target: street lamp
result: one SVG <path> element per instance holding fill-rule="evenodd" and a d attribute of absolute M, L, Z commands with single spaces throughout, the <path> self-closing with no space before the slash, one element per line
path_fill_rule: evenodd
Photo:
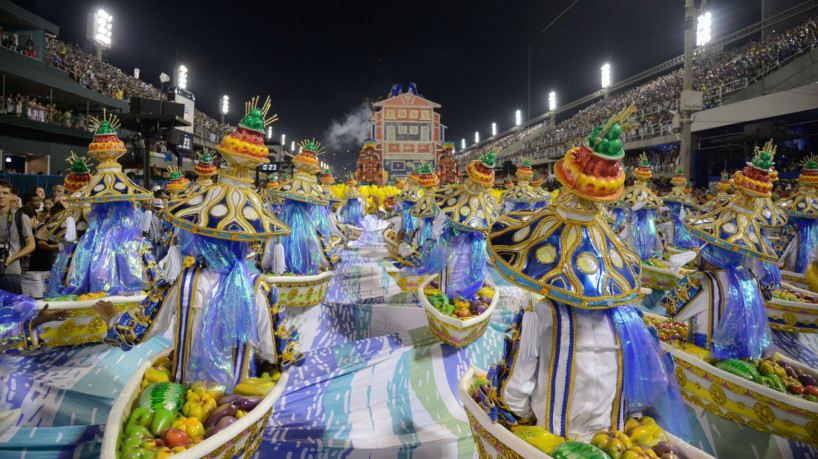
<path fill-rule="evenodd" d="M 609 63 L 605 63 L 601 68 L 601 86 L 604 90 L 609 87 L 611 83 L 611 66 Z"/>
<path fill-rule="evenodd" d="M 555 91 L 551 91 L 548 95 L 548 103 L 549 111 L 553 111 L 555 110 L 557 106 L 556 99 L 556 95 Z"/>
<path fill-rule="evenodd" d="M 185 65 L 180 65 L 177 72 L 177 87 L 181 89 L 186 89 L 187 85 L 187 78 L 188 70 Z"/>
<path fill-rule="evenodd" d="M 475 144 L 480 142 L 480 140 L 479 131 L 475 131 L 474 138 L 474 140 Z"/>
<path fill-rule="evenodd" d="M 98 9 L 93 15 L 91 30 L 89 32 L 90 37 L 96 45 L 97 49 L 97 58 L 101 60 L 102 48 L 110 49 L 112 41 L 112 16 L 102 9 Z"/>
<path fill-rule="evenodd" d="M 520 126 L 522 121 L 521 110 L 516 110 L 515 113 L 515 126 Z"/>
<path fill-rule="evenodd" d="M 224 115 L 228 113 L 229 109 L 229 98 L 227 95 L 223 95 L 222 99 L 221 110 L 221 123 L 224 124 Z"/>
<path fill-rule="evenodd" d="M 461 150 L 467 149 L 466 148 L 466 140 L 467 139 L 463 138 L 461 140 Z"/>
<path fill-rule="evenodd" d="M 491 127 L 492 137 L 493 137 L 497 135 L 497 127 L 496 123 L 493 122 L 491 125 Z"/>
<path fill-rule="evenodd" d="M 712 38 L 711 31 L 712 21 L 712 17 L 710 12 L 706 12 L 698 16 L 697 20 L 696 35 L 696 46 L 703 46 L 707 44 Z"/>

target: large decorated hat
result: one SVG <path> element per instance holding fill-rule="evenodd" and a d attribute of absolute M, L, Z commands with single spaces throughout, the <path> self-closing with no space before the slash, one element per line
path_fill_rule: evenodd
<path fill-rule="evenodd" d="M 70 203 L 98 203 L 147 200 L 152 198 L 152 193 L 133 183 L 122 171 L 122 167 L 118 160 L 126 151 L 124 144 L 118 137 L 116 129 L 119 125 L 119 121 L 115 116 L 106 114 L 101 121 L 95 118 L 90 119 L 94 130 L 94 140 L 89 146 L 89 155 L 100 162 L 96 173 L 88 183 L 78 190 L 67 197 L 66 201 Z"/>
<path fill-rule="evenodd" d="M 348 173 L 346 182 L 345 182 L 348 186 L 353 187 L 357 186 L 358 182 L 355 177 L 355 173 Z"/>
<path fill-rule="evenodd" d="M 410 208 L 410 215 L 417 218 L 429 218 L 438 214 L 438 209 L 435 200 L 435 193 L 431 190 L 438 185 L 439 181 L 438 177 L 432 170 L 429 164 L 424 162 L 419 171 L 419 182 L 426 190 L 418 201 Z"/>
<path fill-rule="evenodd" d="M 176 194 L 184 192 L 188 188 L 189 184 L 189 180 L 185 178 L 181 170 L 177 167 L 169 166 L 167 170 L 167 174 L 169 178 L 169 181 L 166 187 L 167 191 L 172 194 Z"/>
<path fill-rule="evenodd" d="M 638 180 L 645 181 L 649 181 L 652 177 L 652 173 L 648 159 L 646 153 L 642 152 L 639 165 L 633 172 L 634 177 Z"/>
<path fill-rule="evenodd" d="M 675 174 L 671 179 L 671 184 L 675 187 L 681 187 L 687 184 L 687 180 L 685 176 L 681 167 L 678 167 Z"/>
<path fill-rule="evenodd" d="M 455 146 L 454 142 L 448 141 L 442 143 L 442 149 L 444 152 L 447 151 L 453 151 L 455 147 Z"/>
<path fill-rule="evenodd" d="M 585 198 L 602 201 L 614 201 L 622 195 L 625 178 L 625 174 L 620 161 L 624 154 L 620 137 L 623 132 L 632 126 L 627 120 L 636 108 L 632 105 L 611 118 L 605 124 L 594 129 L 581 146 L 572 148 L 565 156 L 556 163 L 554 169 L 557 180 L 573 192 Z"/>
<path fill-rule="evenodd" d="M 267 158 L 248 159 L 249 153 L 219 147 L 228 165 L 218 171 L 219 178 L 218 182 L 196 193 L 185 196 L 175 203 L 171 203 L 163 216 L 175 226 L 193 233 L 215 238 L 250 242 L 263 241 L 277 235 L 289 234 L 290 229 L 267 211 L 261 198 L 253 189 L 253 176 L 257 165 L 267 162 Z M 266 123 L 272 122 L 275 118 L 264 118 L 269 108 L 269 97 L 261 110 L 255 106 L 259 98 L 255 98 L 246 107 L 247 115 L 243 121 L 250 119 L 247 125 L 258 131 L 263 131 Z M 249 128 L 240 126 L 231 136 L 235 139 L 243 139 Z M 231 142 L 221 147 L 240 145 L 235 142 Z"/>
<path fill-rule="evenodd" d="M 621 167 L 621 143 L 611 142 L 618 139 L 621 129 L 633 107 L 629 107 L 600 128 L 596 128 L 584 146 L 571 148 L 557 164 L 557 177 L 565 186 L 554 202 L 525 222 L 505 217 L 495 222 L 488 240 L 491 261 L 505 278 L 519 286 L 565 304 L 588 309 L 606 309 L 630 303 L 636 298 L 640 284 L 641 264 L 638 254 L 616 235 L 605 220 L 603 213 L 603 201 L 610 201 L 621 195 L 624 184 L 624 173 Z"/>
<path fill-rule="evenodd" d="M 723 171 L 721 174 L 721 180 L 717 183 L 716 188 L 718 193 L 723 194 L 728 194 L 732 192 L 732 185 L 730 182 L 730 177 L 728 171 Z"/>
<path fill-rule="evenodd" d="M 320 169 L 317 156 L 323 152 L 323 148 L 319 142 L 313 139 L 311 140 L 306 140 L 301 143 L 301 149 L 298 155 L 293 158 L 292 162 L 296 169 L 293 180 L 281 185 L 280 187 L 271 191 L 270 194 L 278 196 L 282 198 L 316 205 L 325 206 L 329 204 L 323 191 L 319 185 L 315 175 Z"/>
<path fill-rule="evenodd" d="M 418 182 L 419 186 L 429 189 L 434 188 L 439 184 L 439 179 L 436 173 L 432 169 L 429 163 L 424 162 L 421 166 L 417 172 Z"/>
<path fill-rule="evenodd" d="M 504 180 L 504 188 L 506 188 L 508 190 L 512 189 L 514 187 L 514 183 L 511 177 L 506 176 Z"/>
<path fill-rule="evenodd" d="M 525 159 L 520 166 L 516 169 L 516 176 L 522 181 L 530 181 L 533 176 L 533 169 L 532 171 L 531 163 L 529 159 Z"/>
<path fill-rule="evenodd" d="M 264 142 L 264 134 L 265 126 L 276 121 L 278 116 L 274 115 L 268 118 L 267 114 L 270 108 L 270 101 L 268 97 L 262 107 L 258 107 L 259 97 L 255 97 L 245 104 L 245 115 L 234 132 L 224 137 L 218 149 L 222 157 L 234 164 L 250 170 L 260 164 L 265 164 L 269 162 L 268 156 L 269 151 Z"/>
<path fill-rule="evenodd" d="M 811 155 L 802 162 L 802 171 L 799 177 L 798 181 L 801 185 L 799 192 L 793 196 L 778 204 L 790 217 L 805 218 L 813 219 L 818 218 L 818 192 L 815 191 L 818 186 L 818 157 Z"/>
<path fill-rule="evenodd" d="M 762 224 L 767 220 L 758 211 L 758 200 L 771 195 L 772 186 L 768 172 L 772 169 L 775 150 L 770 140 L 763 149 L 756 148 L 755 155 L 744 170 L 735 172 L 733 182 L 739 191 L 724 205 L 699 216 L 688 219 L 684 224 L 693 235 L 706 242 L 737 253 L 766 262 L 775 262 L 779 258 L 762 233 Z"/>
<path fill-rule="evenodd" d="M 528 184 L 528 180 L 534 176 L 529 160 L 525 160 L 521 166 L 517 170 L 517 175 L 519 179 L 519 183 L 511 188 L 503 194 L 502 199 L 507 202 L 518 203 L 530 203 L 542 199 L 542 194 L 533 188 Z M 521 176 L 521 168 L 523 172 Z"/>
<path fill-rule="evenodd" d="M 419 201 L 423 194 L 422 188 L 419 188 L 419 172 L 420 168 L 419 168 L 412 170 L 408 176 L 408 181 L 409 185 L 405 187 L 398 197 L 400 201 L 407 202 L 413 205 Z"/>
<path fill-rule="evenodd" d="M 534 172 L 533 175 L 530 185 L 536 188 L 542 186 L 544 182 L 543 178 L 536 172 Z"/>
<path fill-rule="evenodd" d="M 218 173 L 218 169 L 214 163 L 214 155 L 212 151 L 206 148 L 200 156 L 196 165 L 194 168 L 194 172 L 197 177 L 197 182 L 205 184 L 212 184 L 212 177 Z"/>
<path fill-rule="evenodd" d="M 41 226 L 37 233 L 37 238 L 59 243 L 74 242 L 86 231 L 88 226 L 87 219 L 91 206 L 79 204 L 72 204 L 67 208 L 50 217 L 45 224 Z M 69 225 L 69 218 L 73 218 L 73 224 L 76 234 L 74 240 L 68 241 L 66 236 Z"/>
<path fill-rule="evenodd" d="M 68 173 L 65 178 L 64 183 L 64 187 L 68 194 L 74 193 L 91 181 L 92 177 L 86 159 L 76 156 L 72 151 L 71 154 L 67 160 L 71 166 Z"/>
<path fill-rule="evenodd" d="M 467 167 L 468 177 L 462 185 L 449 187 L 442 190 L 436 195 L 436 203 L 441 212 L 445 213 L 448 224 L 457 230 L 471 232 L 483 232 L 489 230 L 498 217 L 496 199 L 489 193 L 494 181 L 495 152 L 491 151 L 478 160 L 473 160 Z"/>
<path fill-rule="evenodd" d="M 333 185 L 335 183 L 335 179 L 331 169 L 326 167 L 320 175 L 319 180 L 322 185 L 329 186 Z"/>

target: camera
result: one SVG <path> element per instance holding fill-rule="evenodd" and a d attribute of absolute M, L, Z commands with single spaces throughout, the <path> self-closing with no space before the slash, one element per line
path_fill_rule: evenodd
<path fill-rule="evenodd" d="M 10 245 L 4 242 L 0 242 L 0 275 L 3 275 L 5 273 L 6 265 L 6 261 L 10 254 Z"/>

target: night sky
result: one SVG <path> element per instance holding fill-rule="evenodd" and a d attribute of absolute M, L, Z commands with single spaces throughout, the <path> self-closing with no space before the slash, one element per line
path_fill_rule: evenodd
<path fill-rule="evenodd" d="M 546 111 L 548 91 L 555 90 L 561 104 L 599 89 L 599 67 L 608 60 L 612 65 L 614 82 L 683 53 L 683 0 L 581 0 L 544 34 L 540 31 L 574 0 L 507 1 L 317 2 L 124 0 L 92 1 L 52 0 L 15 1 L 58 25 L 63 41 L 86 44 L 86 14 L 101 6 L 114 17 L 113 46 L 103 58 L 129 73 L 139 66 L 142 79 L 159 86 L 159 72 L 171 74 L 179 63 L 189 67 L 188 88 L 197 96 L 196 107 L 217 118 L 221 93 L 230 95 L 231 111 L 226 120 L 232 123 L 239 121 L 244 101 L 257 94 L 270 95 L 280 120 L 273 125 L 276 139 L 285 132 L 288 142 L 312 136 L 329 142 L 338 155 L 330 159 L 338 166 L 353 162 L 357 148 L 349 139 L 362 139 L 367 133 L 334 139 L 327 132 L 333 122 L 343 122 L 346 115 L 360 113 L 365 98 L 385 96 L 393 82 L 416 82 L 422 95 L 441 104 L 442 120 L 448 127 L 448 140 L 472 142 L 475 129 L 487 136 L 493 120 L 501 131 L 513 125 L 515 108 L 527 112 L 529 45 L 531 50 L 531 117 Z M 760 20 L 761 0 L 712 0 L 707 3 L 714 17 L 714 37 Z M 801 3 L 795 0 L 766 0 L 776 6 Z"/>

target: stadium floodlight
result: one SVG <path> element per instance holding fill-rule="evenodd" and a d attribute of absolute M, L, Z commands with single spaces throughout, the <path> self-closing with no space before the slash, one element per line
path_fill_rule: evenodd
<path fill-rule="evenodd" d="M 286 136 L 287 135 L 283 134 L 281 136 L 281 145 L 283 151 L 283 149 L 285 144 Z"/>
<path fill-rule="evenodd" d="M 188 70 L 185 65 L 180 65 L 178 69 L 177 76 L 177 86 L 181 89 L 186 89 L 187 85 L 187 78 Z"/>
<path fill-rule="evenodd" d="M 515 113 L 515 126 L 520 126 L 522 122 L 522 119 L 521 110 L 516 110 Z"/>
<path fill-rule="evenodd" d="M 295 149 L 295 142 L 293 141 L 292 140 L 291 145 L 290 152 L 293 152 Z"/>
<path fill-rule="evenodd" d="M 106 48 L 110 48 L 112 40 L 112 16 L 102 9 L 98 9 L 94 15 L 93 36 L 94 42 L 100 46 Z"/>
<path fill-rule="evenodd" d="M 548 103 L 549 111 L 551 111 L 555 110 L 557 106 L 556 99 L 556 95 L 555 91 L 551 91 L 548 95 Z"/>
<path fill-rule="evenodd" d="M 269 126 L 267 127 L 266 138 L 268 141 L 272 139 L 273 132 L 272 127 L 273 126 Z"/>
<path fill-rule="evenodd" d="M 492 137 L 496 136 L 497 134 L 497 127 L 496 123 L 493 122 L 491 125 L 491 129 Z"/>
<path fill-rule="evenodd" d="M 467 139 L 463 138 L 461 140 L 461 150 L 466 149 L 466 140 Z"/>
<path fill-rule="evenodd" d="M 609 87 L 611 83 L 611 66 L 609 63 L 605 63 L 601 68 L 601 85 L 603 89 Z"/>
<path fill-rule="evenodd" d="M 696 40 L 696 46 L 701 46 L 705 45 L 710 41 L 712 37 L 711 32 L 712 21 L 712 17 L 710 12 L 706 12 L 697 17 Z"/>
<path fill-rule="evenodd" d="M 223 114 L 227 114 L 229 110 L 229 96 L 223 94 L 221 108 L 221 113 Z"/>
<path fill-rule="evenodd" d="M 474 140 L 475 144 L 480 142 L 480 138 L 479 131 L 475 131 L 474 138 Z"/>

